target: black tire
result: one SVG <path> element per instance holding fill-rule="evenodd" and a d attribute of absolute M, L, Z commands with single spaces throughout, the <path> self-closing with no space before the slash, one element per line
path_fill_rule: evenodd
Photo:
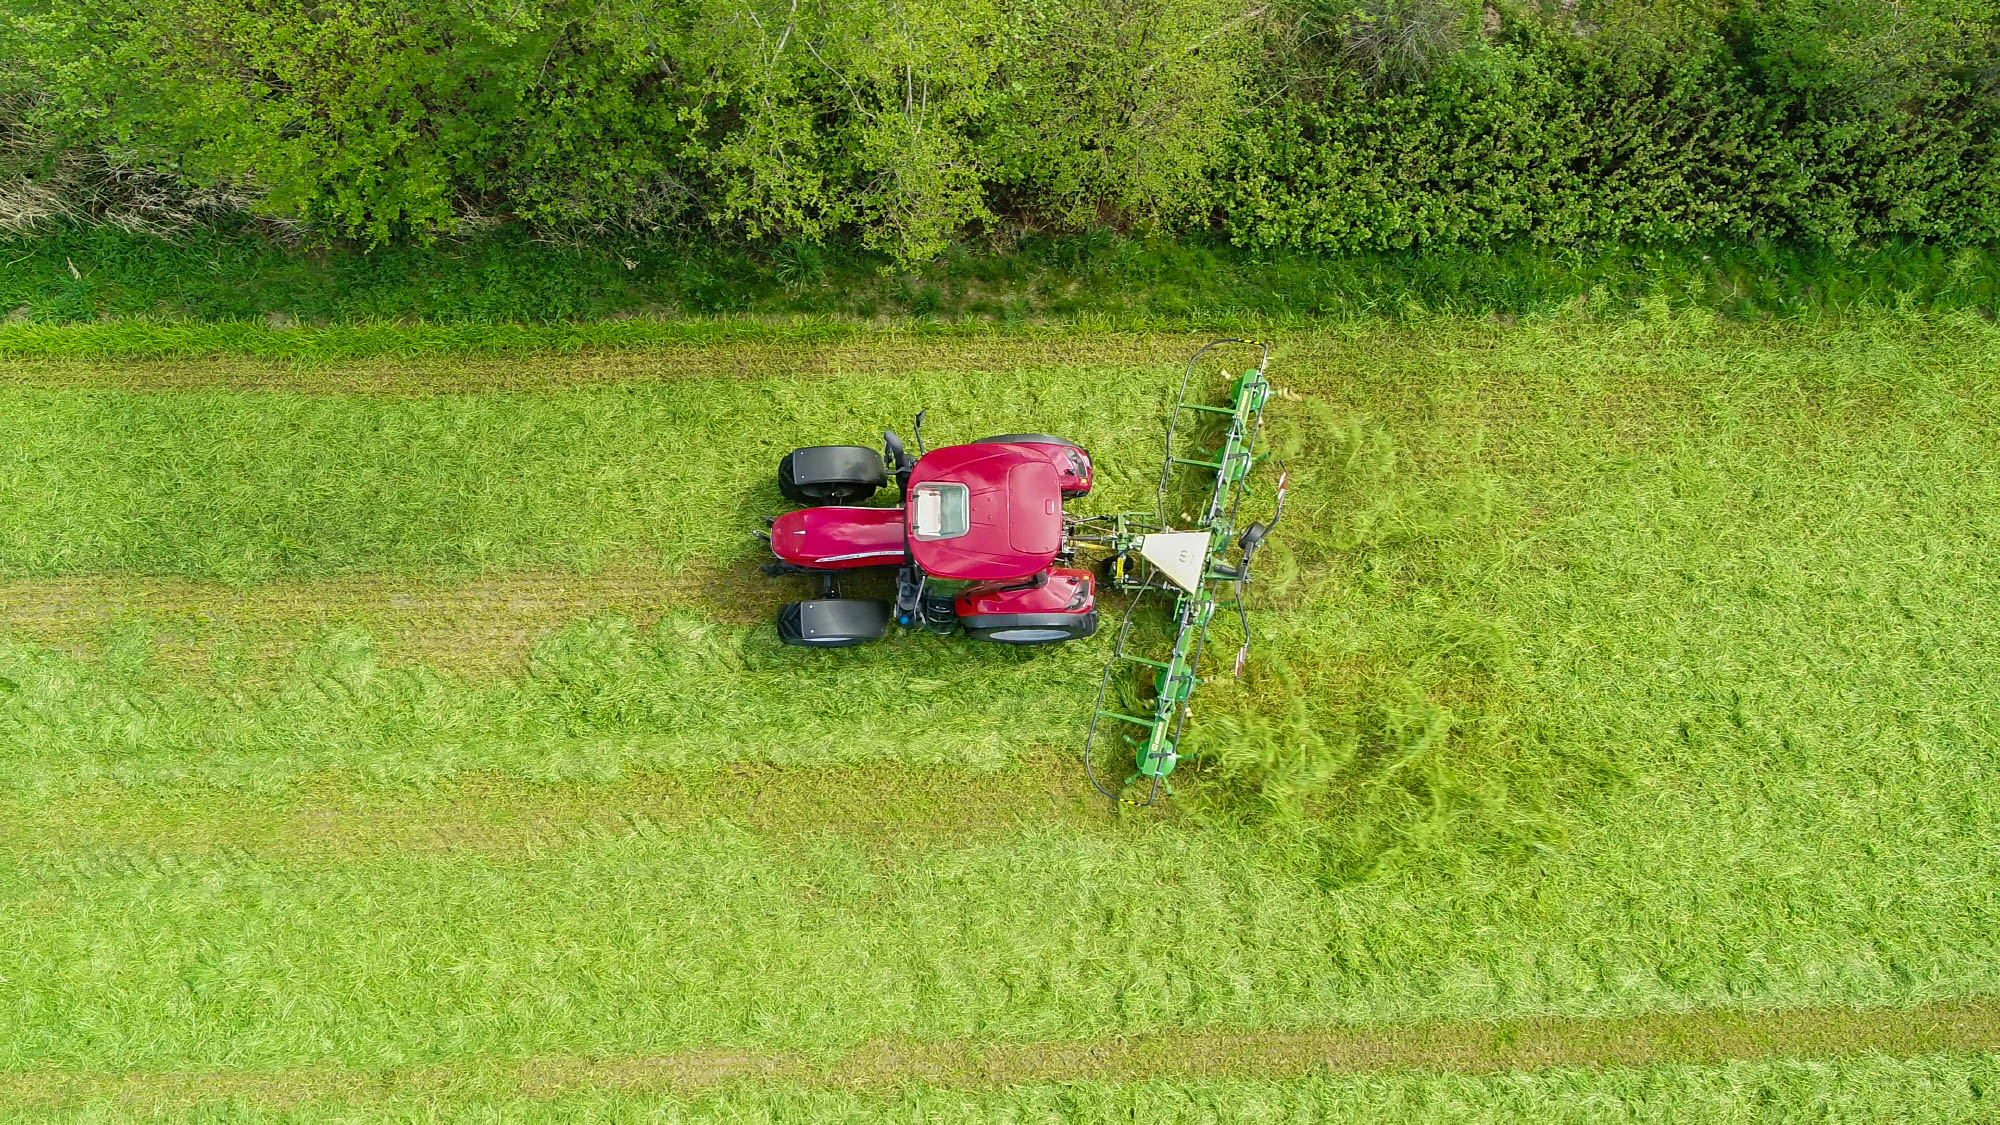
<path fill-rule="evenodd" d="M 1126 584 L 1141 575 L 1138 567 L 1144 562 L 1135 556 L 1126 559 L 1123 580 L 1119 574 L 1119 566 L 1120 556 L 1114 554 L 1100 562 L 1096 568 L 1097 585 L 1101 589 L 1124 589 Z"/>
<path fill-rule="evenodd" d="M 1087 638 L 1097 632 L 1098 616 L 1094 609 L 1085 614 L 1004 614 L 962 618 L 968 636 L 973 639 L 1012 645 L 1041 645 Z"/>
<path fill-rule="evenodd" d="M 784 456 L 778 465 L 777 478 L 779 490 L 787 501 L 803 507 L 859 504 L 871 498 L 887 480 L 875 451 L 858 447 L 815 447 L 808 450 L 797 450 Z M 802 483 L 796 473 L 796 460 L 802 453 L 819 456 L 823 461 L 828 453 L 840 454 L 848 464 L 831 472 L 823 472 Z"/>
<path fill-rule="evenodd" d="M 1080 445 L 1072 441 L 1052 435 L 1032 433 L 1022 433 L 991 436 L 979 439 L 972 444 L 1004 443 L 1013 444 L 1039 444 L 1054 445 L 1076 450 L 1087 458 L 1089 453 Z M 1073 499 L 1087 495 L 1088 489 L 1073 490 L 1065 489 L 1063 493 L 1064 498 Z"/>
<path fill-rule="evenodd" d="M 991 436 L 979 439 L 974 444 L 1004 443 L 1011 444 L 1048 444 L 1083 450 L 1082 446 L 1070 440 L 1046 434 L 1024 433 Z"/>
<path fill-rule="evenodd" d="M 880 640 L 888 632 L 891 610 L 888 602 L 874 599 L 833 598 L 788 603 L 781 607 L 777 619 L 777 629 L 781 642 L 790 645 L 819 648 L 848 647 Z"/>

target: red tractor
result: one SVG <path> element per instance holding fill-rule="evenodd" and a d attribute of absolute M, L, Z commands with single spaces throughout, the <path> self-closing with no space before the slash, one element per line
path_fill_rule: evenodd
<path fill-rule="evenodd" d="M 805 507 L 769 520 L 768 538 L 776 561 L 763 568 L 768 575 L 803 574 L 819 580 L 819 598 L 785 604 L 778 616 L 778 636 L 787 644 L 823 648 L 855 645 L 883 638 L 892 624 L 941 632 L 962 628 L 972 638 L 1017 645 L 1052 643 L 1091 636 L 1098 626 L 1093 575 L 1075 566 L 1063 503 L 1089 493 L 1093 472 L 1087 451 L 1071 441 L 1044 434 L 1008 434 L 923 452 L 920 413 L 915 434 L 920 455 L 912 458 L 894 433 L 886 433 L 883 452 L 860 446 L 817 446 L 794 450 L 779 462 L 778 487 L 787 500 Z M 841 596 L 840 577 L 858 569 L 895 567 L 895 601 Z M 866 506 L 865 502 L 893 481 L 899 501 L 895 507 Z"/>
<path fill-rule="evenodd" d="M 841 647 L 881 639 L 893 624 L 1018 645 L 1043 644 L 1090 637 L 1098 626 L 1094 571 L 1077 566 L 1078 550 L 1094 552 L 1105 587 L 1127 596 L 1084 741 L 1083 764 L 1090 783 L 1108 798 L 1146 806 L 1170 787 L 1212 623 L 1220 611 L 1234 609 L 1241 635 L 1234 672 L 1241 676 L 1253 636 L 1245 596 L 1254 557 L 1283 513 L 1287 477 L 1280 464 L 1268 519 L 1237 530 L 1245 499 L 1260 506 L 1252 471 L 1269 456 L 1257 449 L 1266 404 L 1276 393 L 1267 377 L 1268 345 L 1226 338 L 1202 347 L 1189 361 L 1166 421 L 1166 446 L 1153 509 L 1080 516 L 1065 513 L 1064 504 L 1091 491 L 1092 463 L 1074 442 L 1044 434 L 1005 434 L 924 453 L 918 414 L 915 459 L 890 432 L 881 453 L 859 446 L 818 446 L 794 450 L 778 464 L 778 489 L 801 509 L 769 520 L 766 535 L 776 559 L 765 573 L 812 575 L 821 586 L 818 599 L 785 604 L 778 616 L 779 639 L 794 646 Z M 1228 406 L 1193 401 L 1211 384 L 1194 378 L 1204 355 L 1227 344 L 1255 347 L 1260 358 L 1233 379 L 1223 370 Z M 841 575 L 868 568 L 895 568 L 894 599 L 842 597 Z M 1115 737 L 1134 752 L 1136 769 L 1118 789 L 1097 773 L 1101 750 Z M 1151 627 L 1134 632 L 1136 614 L 1151 594 L 1172 598 L 1170 650 Z M 863 505 L 893 481 L 899 498 L 895 508 Z M 1144 801 L 1126 790 L 1146 782 Z M 1179 528 L 1168 523 L 1168 512 L 1182 513 Z"/>

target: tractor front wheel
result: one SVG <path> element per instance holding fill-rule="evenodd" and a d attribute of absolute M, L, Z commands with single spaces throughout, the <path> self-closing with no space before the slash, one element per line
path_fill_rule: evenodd
<path fill-rule="evenodd" d="M 1028 433 L 987 436 L 978 440 L 973 444 L 1036 444 L 1061 446 L 1081 450 L 1083 447 L 1070 440 L 1048 434 Z"/>
<path fill-rule="evenodd" d="M 1086 613 L 1036 613 L 998 614 L 960 618 L 969 638 L 1011 645 L 1040 645 L 1086 638 L 1096 633 L 1098 622 L 1097 613 L 1094 609 Z"/>

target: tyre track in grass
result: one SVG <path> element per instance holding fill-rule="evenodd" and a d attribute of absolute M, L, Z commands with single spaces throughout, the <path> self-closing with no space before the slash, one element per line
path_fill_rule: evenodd
<path fill-rule="evenodd" d="M 316 355 L 308 339 L 295 357 L 275 358 L 204 348 L 183 358 L 88 357 L 0 351 L 0 387 L 24 390 L 273 391 L 309 394 L 427 395 L 516 391 L 538 392 L 701 379 L 786 380 L 947 370 L 971 375 L 1042 368 L 1141 368 L 1160 372 L 1161 388 L 1197 348 L 1228 332 L 1037 330 L 928 335 L 864 327 L 855 334 L 829 341 L 735 340 L 615 343 L 496 351 L 471 347 L 358 356 Z M 1472 320 L 1447 320 L 1421 324 L 1323 324 L 1273 329 L 1278 384 L 1339 389 L 1358 371 L 1399 373 L 1419 393 L 1444 369 L 1475 369 L 1497 376 L 1561 369 L 1578 377 L 1629 375 L 1817 378 L 1830 357 L 1888 372 L 1956 369 L 1986 388 L 2000 336 L 1975 323 L 1898 323 L 1892 335 L 1864 322 L 1852 328 L 1709 323 L 1692 333 L 1677 324 L 1558 322 L 1519 326 Z"/>
<path fill-rule="evenodd" d="M 315 774 L 264 793 L 174 785 L 156 789 L 102 786 L 50 799 L 0 798 L 0 862 L 21 874 L 167 870 L 188 862 L 261 865 L 340 864 L 387 858 L 474 855 L 501 859 L 727 824 L 784 847 L 838 836 L 870 849 L 907 852 L 1055 827 L 1069 834 L 1122 830 L 1088 788 L 1073 755 L 1047 749 L 1026 751 L 1003 769 L 988 772 L 897 764 L 842 767 L 813 767 L 743 764 L 706 770 L 636 773 L 611 782 L 530 783 L 502 775 L 466 773 L 416 789 L 368 786 L 347 775 Z M 1147 821 L 1178 820 L 1178 810 L 1164 809 Z"/>
<path fill-rule="evenodd" d="M 944 368 L 972 375 L 1047 366 L 1156 366 L 1177 364 L 1212 337 L 1195 334 L 1040 335 L 940 338 L 869 336 L 823 344 L 735 343 L 498 356 L 473 354 L 375 357 L 324 361 L 292 361 L 233 356 L 163 360 L 0 357 L 0 388 L 158 392 L 222 390 L 408 395 L 557 390 L 718 378 L 755 380 L 886 374 Z"/>
<path fill-rule="evenodd" d="M 756 559 L 688 567 L 677 573 L 630 566 L 583 574 L 547 571 L 490 575 L 462 580 L 375 574 L 311 579 L 283 579 L 243 586 L 170 577 L 100 574 L 0 581 L 0 635 L 43 644 L 86 658 L 98 657 L 119 640 L 145 639 L 152 661 L 170 671 L 201 672 L 224 652 L 248 661 L 254 671 L 281 668 L 305 645 L 334 628 L 367 629 L 383 659 L 393 663 L 423 662 L 441 671 L 473 676 L 519 673 L 534 642 L 559 628 L 601 615 L 618 614 L 645 628 L 673 609 L 688 609 L 721 624 L 751 624 L 771 620 L 782 602 L 801 596 L 795 584 L 771 581 L 758 573 Z"/>
<path fill-rule="evenodd" d="M 39 1109 L 108 1102 L 153 1110 L 226 1102 L 285 1108 L 331 1098 L 346 1104 L 429 1098 L 546 1099 L 583 1091 L 689 1093 L 736 1083 L 781 1083 L 789 1086 L 878 1092 L 918 1084 L 974 1091 L 1022 1084 L 1240 1078 L 1272 1080 L 1402 1071 L 1475 1075 L 1571 1068 L 1625 1068 L 1872 1056 L 1901 1057 L 2000 1050 L 2000 999 L 1975 997 L 1882 1008 L 1826 1007 L 1665 1012 L 1616 1017 L 1560 1017 L 1393 1026 L 1175 1032 L 1073 1042 L 870 1042 L 828 1061 L 797 1052 L 701 1049 L 625 1058 L 547 1056 L 522 1059 L 477 1058 L 454 1064 L 374 1070 L 318 1066 L 261 1071 L 102 1073 L 43 1069 L 0 1075 L 0 1105 Z"/>

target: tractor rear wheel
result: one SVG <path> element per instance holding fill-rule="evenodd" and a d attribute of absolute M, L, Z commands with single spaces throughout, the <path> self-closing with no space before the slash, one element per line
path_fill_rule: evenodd
<path fill-rule="evenodd" d="M 778 489 L 789 502 L 803 506 L 849 505 L 869 500 L 887 481 L 880 454 L 865 447 L 820 446 L 796 450 L 781 459 L 777 472 Z"/>
<path fill-rule="evenodd" d="M 886 601 L 871 599 L 839 598 L 824 598 L 810 601 L 787 603 L 780 608 L 777 619 L 777 629 L 781 642 L 790 645 L 821 648 L 853 646 L 878 640 L 887 634 L 890 622 L 890 606 Z"/>

